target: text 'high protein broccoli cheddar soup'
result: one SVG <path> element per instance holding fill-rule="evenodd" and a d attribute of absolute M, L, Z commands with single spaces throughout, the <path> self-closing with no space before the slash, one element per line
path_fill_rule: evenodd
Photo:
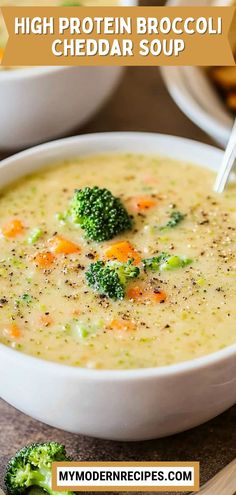
<path fill-rule="evenodd" d="M 66 6 L 99 6 L 116 5 L 118 2 L 115 0 L 37 0 L 0 0 L 0 8 L 8 6 L 15 7 L 23 6 L 26 7 L 32 7 L 61 6 L 59 7 Z M 0 12 L 0 65 L 4 54 L 4 50 L 6 45 L 8 36 L 5 24 L 3 20 L 3 17 Z M 0 70 L 5 68 L 0 66 Z"/>
<path fill-rule="evenodd" d="M 70 365 L 90 368 L 121 369 L 163 366 L 195 358 L 216 351 L 236 342 L 236 260 L 235 256 L 236 240 L 236 185 L 230 184 L 223 196 L 212 193 L 214 173 L 203 168 L 158 157 L 125 154 L 84 157 L 63 163 L 21 180 L 2 192 L 0 199 L 0 341 L 6 345 L 33 356 Z"/>

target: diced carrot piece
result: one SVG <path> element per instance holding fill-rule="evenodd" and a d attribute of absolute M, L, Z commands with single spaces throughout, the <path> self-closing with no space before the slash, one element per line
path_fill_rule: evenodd
<path fill-rule="evenodd" d="M 129 241 L 120 241 L 120 242 L 112 244 L 107 247 L 105 251 L 105 257 L 108 259 L 115 259 L 121 262 L 126 262 L 130 259 L 133 259 L 135 265 L 139 264 L 141 262 L 141 258 L 139 254 Z"/>
<path fill-rule="evenodd" d="M 50 315 L 46 315 L 44 314 L 40 316 L 39 320 L 42 325 L 46 327 L 47 327 L 53 323 L 53 320 Z"/>
<path fill-rule="evenodd" d="M 152 301 L 160 302 L 160 303 L 165 301 L 167 297 L 166 293 L 163 291 L 158 291 L 150 293 L 150 299 L 154 300 Z"/>
<path fill-rule="evenodd" d="M 12 339 L 19 339 L 21 336 L 21 330 L 17 324 L 15 323 L 13 323 L 8 326 L 7 331 L 9 335 Z"/>
<path fill-rule="evenodd" d="M 81 315 L 81 311 L 77 309 L 75 309 L 72 311 L 72 315 L 75 316 L 80 316 Z"/>
<path fill-rule="evenodd" d="M 38 252 L 33 258 L 35 265 L 40 268 L 44 269 L 48 268 L 53 264 L 55 257 L 52 253 L 47 251 L 42 251 L 44 252 Z"/>
<path fill-rule="evenodd" d="M 134 323 L 128 320 L 122 319 L 115 319 L 111 321 L 108 326 L 111 329 L 116 330 L 120 330 L 125 331 L 134 330 L 135 326 Z"/>
<path fill-rule="evenodd" d="M 140 288 L 142 287 L 135 286 L 134 287 L 130 287 L 127 292 L 127 296 L 131 299 L 137 300 L 141 300 L 143 297 L 144 291 Z"/>
<path fill-rule="evenodd" d="M 149 195 L 150 196 L 145 196 L 133 197 L 130 201 L 131 210 L 139 212 L 140 211 L 144 211 L 156 206 L 157 202 L 157 200 L 153 197 Z"/>
<path fill-rule="evenodd" d="M 21 220 L 17 219 L 12 219 L 6 224 L 2 227 L 2 234 L 7 238 L 13 238 L 17 236 L 22 234 L 24 231 L 24 226 Z"/>
<path fill-rule="evenodd" d="M 166 293 L 163 291 L 153 291 L 142 289 L 142 288 L 138 286 L 134 286 L 129 288 L 127 294 L 128 298 L 129 298 L 136 301 L 150 301 L 157 302 L 161 303 L 165 301 L 167 297 Z"/>
<path fill-rule="evenodd" d="M 64 255 L 81 252 L 80 251 L 80 247 L 76 244 L 69 240 L 59 235 L 55 235 L 57 236 L 52 237 L 48 242 L 49 245 L 51 250 L 56 254 L 66 254 Z"/>

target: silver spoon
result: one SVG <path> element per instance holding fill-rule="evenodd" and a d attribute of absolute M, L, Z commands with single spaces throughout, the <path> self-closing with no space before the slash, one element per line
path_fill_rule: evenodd
<path fill-rule="evenodd" d="M 221 194 L 224 190 L 229 178 L 230 174 L 233 169 L 236 159 L 236 118 L 230 135 L 230 137 L 222 161 L 214 186 L 214 191 Z"/>

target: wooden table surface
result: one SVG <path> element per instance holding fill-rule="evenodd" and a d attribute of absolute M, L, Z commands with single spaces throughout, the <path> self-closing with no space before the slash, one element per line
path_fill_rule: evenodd
<path fill-rule="evenodd" d="M 236 456 L 236 406 L 220 416 L 204 425 L 184 433 L 164 439 L 134 443 L 121 443 L 110 441 L 105 441 L 67 433 L 52 428 L 33 420 L 1 401 L 0 406 L 0 486 L 3 486 L 3 475 L 7 459 L 19 448 L 25 444 L 37 441 L 55 440 L 65 443 L 69 453 L 76 459 L 86 461 L 90 460 L 127 461 L 190 460 L 194 461 L 199 460 L 201 464 L 201 481 L 205 482 Z M 158 68 L 130 68 L 126 70 L 122 81 L 115 93 L 96 117 L 81 130 L 76 132 L 116 131 L 118 130 L 159 132 L 179 135 L 210 143 L 209 138 L 192 124 L 179 110 L 171 100 L 164 86 Z"/>

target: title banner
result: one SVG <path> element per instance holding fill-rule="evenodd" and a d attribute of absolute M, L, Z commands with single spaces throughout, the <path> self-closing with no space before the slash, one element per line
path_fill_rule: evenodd
<path fill-rule="evenodd" d="M 164 492 L 168 491 L 179 492 L 199 491 L 199 462 L 86 462 L 70 462 L 56 462 L 52 464 L 52 489 L 61 491 L 66 490 L 82 492 L 135 492 L 139 491 L 152 492 Z"/>
<path fill-rule="evenodd" d="M 146 66 L 151 65 L 222 65 L 235 65 L 236 7 L 88 7 L 16 7 L 3 7 L 2 12 L 9 36 L 2 60 L 2 65 L 9 66 L 49 66 L 126 65 Z"/>

